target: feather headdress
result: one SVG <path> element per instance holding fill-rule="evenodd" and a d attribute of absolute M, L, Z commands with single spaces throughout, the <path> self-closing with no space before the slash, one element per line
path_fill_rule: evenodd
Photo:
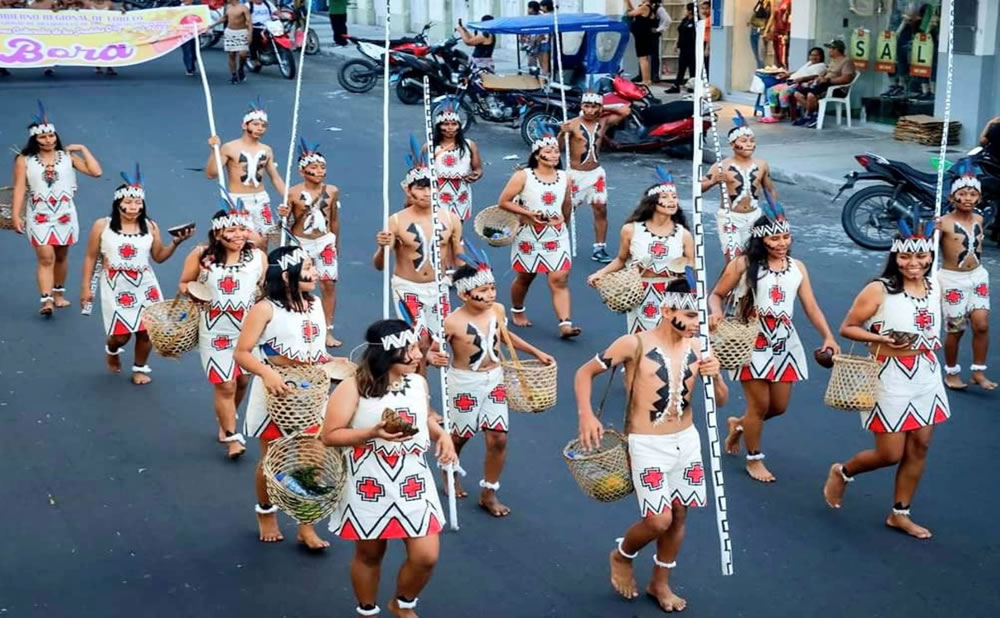
<path fill-rule="evenodd" d="M 120 175 L 125 182 L 126 186 L 117 189 L 114 194 L 114 200 L 120 200 L 129 197 L 145 200 L 144 183 L 143 177 L 138 162 L 136 162 L 135 167 L 134 176 L 130 177 L 126 172 L 121 172 Z"/>
<path fill-rule="evenodd" d="M 954 196 L 956 192 L 964 188 L 970 188 L 982 193 L 982 187 L 974 166 L 968 159 L 962 159 L 951 169 L 954 174 L 954 179 L 951 186 L 950 195 Z"/>
<path fill-rule="evenodd" d="M 537 135 L 532 143 L 532 154 L 545 147 L 554 147 L 558 149 L 559 145 L 556 137 L 560 131 L 560 126 L 556 124 L 543 124 L 540 128 Z"/>
<path fill-rule="evenodd" d="M 453 281 L 457 292 L 461 293 L 468 292 L 484 285 L 495 283 L 495 278 L 487 256 L 485 252 L 478 249 L 468 240 L 464 241 L 466 253 L 457 255 L 458 258 L 476 269 L 476 274 Z"/>
<path fill-rule="evenodd" d="M 651 196 L 666 192 L 677 194 L 677 189 L 673 178 L 670 172 L 662 165 L 658 165 L 655 171 L 657 184 L 647 190 L 646 195 Z"/>
<path fill-rule="evenodd" d="M 244 207 L 242 200 L 238 198 L 234 199 L 232 195 L 227 191 L 223 190 L 225 194 L 219 199 L 221 208 L 226 213 L 212 218 L 211 227 L 213 231 L 217 231 L 231 227 L 251 227 L 251 219 L 249 214 Z"/>
<path fill-rule="evenodd" d="M 419 338 L 418 330 L 416 327 L 416 319 L 405 301 L 400 298 L 397 302 L 397 310 L 402 319 L 410 328 L 395 334 L 383 336 L 381 340 L 382 347 L 387 350 L 391 350 L 407 348 L 418 342 Z"/>
<path fill-rule="evenodd" d="M 761 204 L 761 209 L 768 220 L 767 224 L 755 226 L 751 228 L 751 236 L 757 238 L 762 238 L 782 234 L 790 233 L 790 226 L 784 210 L 780 203 L 776 202 L 772 194 L 764 188 L 765 202 Z"/>
<path fill-rule="evenodd" d="M 736 115 L 733 119 L 733 127 L 728 134 L 728 142 L 732 144 L 741 137 L 754 137 L 754 133 L 748 124 L 745 118 L 738 109 L 735 111 Z"/>
<path fill-rule="evenodd" d="M 439 107 L 434 122 L 435 126 L 445 122 L 455 122 L 461 124 L 461 118 L 457 112 L 451 96 L 448 96 L 445 100 L 442 106 Z"/>
<path fill-rule="evenodd" d="M 297 147 L 298 151 L 298 168 L 301 170 L 313 163 L 321 163 L 326 165 L 326 161 L 323 155 L 318 150 L 319 146 L 318 142 L 310 145 L 304 138 L 300 138 L 300 142 Z"/>
<path fill-rule="evenodd" d="M 662 306 L 672 310 L 693 311 L 698 311 L 698 306 L 697 285 L 694 270 L 689 266 L 685 267 L 684 275 L 690 288 L 688 292 L 672 292 L 668 291 L 663 294 Z"/>
<path fill-rule="evenodd" d="M 41 100 L 37 100 L 38 109 L 38 113 L 33 115 L 33 125 L 29 130 L 29 136 L 36 136 L 44 134 L 52 134 L 56 133 L 56 129 L 54 125 L 48 118 L 47 113 Z"/>
<path fill-rule="evenodd" d="M 266 123 L 268 122 L 268 116 L 262 105 L 259 95 L 255 100 L 249 102 L 249 108 L 243 118 L 243 124 L 246 124 L 254 120 L 259 120 Z"/>
<path fill-rule="evenodd" d="M 929 220 L 921 226 L 917 209 L 915 208 L 909 221 L 901 217 L 898 222 L 899 237 L 893 240 L 890 251 L 894 253 L 911 253 L 934 252 L 934 220 Z"/>
<path fill-rule="evenodd" d="M 427 154 L 423 152 L 419 143 L 412 133 L 409 137 L 409 148 L 410 152 L 406 155 L 406 163 L 410 167 L 401 184 L 402 188 L 406 190 L 414 183 L 421 180 L 430 180 L 430 170 L 428 166 L 428 161 Z"/>

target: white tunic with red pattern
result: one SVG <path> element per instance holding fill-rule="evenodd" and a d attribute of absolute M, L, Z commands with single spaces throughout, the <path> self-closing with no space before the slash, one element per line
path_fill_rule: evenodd
<path fill-rule="evenodd" d="M 888 357 L 876 353 L 876 358 L 880 364 L 879 383 L 876 393 L 876 403 L 871 411 L 861 412 L 862 426 L 867 430 L 878 433 L 911 431 L 942 422 L 950 418 L 950 409 L 942 379 L 940 365 L 935 353 L 941 346 L 939 338 L 942 318 L 940 288 L 936 281 L 927 278 L 927 294 L 922 298 L 916 298 L 905 293 L 889 294 L 883 283 L 883 298 L 880 307 L 867 324 L 872 332 L 881 333 L 890 330 L 920 335 L 911 347 L 922 352 L 914 356 Z"/>
<path fill-rule="evenodd" d="M 379 424 L 385 408 L 391 408 L 420 430 L 417 434 L 404 442 L 391 442 L 376 438 L 346 451 L 348 471 L 344 497 L 330 521 L 329 529 L 342 538 L 352 540 L 411 538 L 436 534 L 441 530 L 444 520 L 432 471 L 424 458 L 431 442 L 428 430 L 428 387 L 425 379 L 418 374 L 405 375 L 400 391 L 391 391 L 379 399 L 361 398 L 349 426 L 364 430 Z"/>
<path fill-rule="evenodd" d="M 126 234 L 115 232 L 111 229 L 110 218 L 106 218 L 107 225 L 101 234 L 99 250 L 103 258 L 103 272 L 100 280 L 101 308 L 105 330 L 108 335 L 125 335 L 145 330 L 141 318 L 144 307 L 163 300 L 156 277 L 150 265 L 150 259 L 153 237 L 151 233 L 141 234 Z"/>
<path fill-rule="evenodd" d="M 780 271 L 771 270 L 765 263 L 761 266 L 755 292 L 755 305 L 759 326 L 759 331 L 752 351 L 750 363 L 730 374 L 740 381 L 763 380 L 770 382 L 795 382 L 807 379 L 808 375 L 806 354 L 792 322 L 795 301 L 803 276 L 798 264 L 791 258 L 787 258 L 786 267 Z"/>
<path fill-rule="evenodd" d="M 232 357 L 243 323 L 255 300 L 257 285 L 262 273 L 261 250 L 252 249 L 243 255 L 237 264 L 227 265 L 213 264 L 203 272 L 205 276 L 204 283 L 213 291 L 213 297 L 207 308 L 201 312 L 199 327 L 199 350 L 203 367 L 211 384 L 219 384 L 236 379 L 243 373 Z"/>
<path fill-rule="evenodd" d="M 33 246 L 53 245 L 64 246 L 75 244 L 79 236 L 79 228 L 76 208 L 73 199 L 77 189 L 77 182 L 71 155 L 63 151 L 56 151 L 56 161 L 50 169 L 45 166 L 37 155 L 25 157 L 27 184 L 25 222 L 27 235 Z"/>
<path fill-rule="evenodd" d="M 678 224 L 674 224 L 674 230 L 670 235 L 664 236 L 651 232 L 645 222 L 631 222 L 633 233 L 629 248 L 630 259 L 639 262 L 643 269 L 643 299 L 637 306 L 626 314 L 628 334 L 632 334 L 653 329 L 659 324 L 661 317 L 660 309 L 667 284 L 675 277 L 668 268 L 669 261 L 684 256 L 684 228 Z"/>
<path fill-rule="evenodd" d="M 513 271 L 523 273 L 545 273 L 571 269 L 570 244 L 566 221 L 553 225 L 523 225 L 516 236 L 512 248 L 511 258 Z M 558 170 L 556 180 L 550 183 L 539 180 L 532 169 L 525 169 L 525 185 L 519 196 L 521 204 L 525 209 L 551 216 L 562 216 L 562 206 L 568 186 L 566 173 Z"/>
<path fill-rule="evenodd" d="M 438 191 L 440 203 L 446 206 L 464 222 L 471 217 L 472 196 L 471 185 L 464 178 L 472 171 L 471 151 L 468 147 L 461 151 L 457 148 L 449 149 L 437 149 L 435 159 L 435 168 L 438 186 Z"/>

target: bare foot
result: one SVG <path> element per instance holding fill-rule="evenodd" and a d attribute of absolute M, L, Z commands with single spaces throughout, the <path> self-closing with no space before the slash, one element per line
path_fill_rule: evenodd
<path fill-rule="evenodd" d="M 613 549 L 609 555 L 609 559 L 611 574 L 611 582 L 614 589 L 623 597 L 630 600 L 638 597 L 637 584 L 634 577 L 632 561 L 627 559 L 622 556 L 617 549 Z"/>
<path fill-rule="evenodd" d="M 511 320 L 514 326 L 521 327 L 531 327 L 533 324 L 527 317 L 525 312 L 515 312 L 511 311 Z"/>
<path fill-rule="evenodd" d="M 332 333 L 328 332 L 326 336 L 325 346 L 329 348 L 334 348 L 342 346 L 342 342 L 334 337 Z"/>
<path fill-rule="evenodd" d="M 484 490 L 479 500 L 479 505 L 485 510 L 493 516 L 498 518 L 506 516 L 510 514 L 510 509 L 499 501 L 494 490 Z"/>
<path fill-rule="evenodd" d="M 56 308 L 63 308 L 71 306 L 72 303 L 66 299 L 61 293 L 54 293 L 54 304 Z"/>
<path fill-rule="evenodd" d="M 728 433 L 724 443 L 725 452 L 729 454 L 738 454 L 740 450 L 740 440 L 743 430 L 738 417 L 731 417 L 727 419 Z"/>
<path fill-rule="evenodd" d="M 746 470 L 750 477 L 759 482 L 766 483 L 773 483 L 776 479 L 772 473 L 766 468 L 762 460 L 748 460 L 746 464 Z"/>
<path fill-rule="evenodd" d="M 262 514 L 257 513 L 259 529 L 259 540 L 265 543 L 282 541 L 284 538 L 280 531 L 277 518 L 277 513 Z"/>
<path fill-rule="evenodd" d="M 666 581 L 658 582 L 650 581 L 646 589 L 647 594 L 655 599 L 663 611 L 670 613 L 683 611 L 686 607 L 686 600 L 673 593 Z"/>
<path fill-rule="evenodd" d="M 843 497 L 847 484 L 842 475 L 842 464 L 834 463 L 830 468 L 826 482 L 823 489 L 824 498 L 827 504 L 832 508 L 837 509 L 841 508 Z"/>
<path fill-rule="evenodd" d="M 891 528 L 898 530 L 919 539 L 928 539 L 932 537 L 932 533 L 927 529 L 915 523 L 906 515 L 899 515 L 891 512 L 886 521 L 886 525 Z"/>
<path fill-rule="evenodd" d="M 986 390 L 991 391 L 997 389 L 997 384 L 986 377 L 984 371 L 973 371 L 971 375 L 971 382 Z"/>
<path fill-rule="evenodd" d="M 120 354 L 116 355 L 106 354 L 106 364 L 108 368 L 111 372 L 116 374 L 120 373 L 121 369 L 121 363 Z"/>
<path fill-rule="evenodd" d="M 418 616 L 413 609 L 401 609 L 398 604 L 398 599 L 394 598 L 388 603 L 388 608 L 391 613 L 399 618 L 418 618 Z"/>
<path fill-rule="evenodd" d="M 143 385 L 148 384 L 152 381 L 148 374 L 138 372 L 133 372 L 132 376 L 131 381 L 134 385 Z"/>
<path fill-rule="evenodd" d="M 960 374 L 946 374 L 944 381 L 946 387 L 953 390 L 962 390 L 966 389 L 968 385 L 962 380 Z M 974 376 L 972 381 L 975 381 Z"/>
<path fill-rule="evenodd" d="M 560 333 L 560 337 L 563 339 L 568 339 L 576 337 L 582 334 L 582 329 L 569 323 L 565 323 L 560 325 L 559 329 Z"/>
<path fill-rule="evenodd" d="M 300 524 L 298 529 L 297 540 L 300 544 L 304 544 L 308 549 L 316 551 L 330 547 L 330 543 L 318 536 L 313 525 L 309 524 Z"/>
<path fill-rule="evenodd" d="M 231 460 L 239 459 L 246 451 L 245 446 L 240 442 L 235 440 L 227 443 L 227 457 Z"/>
<path fill-rule="evenodd" d="M 454 490 L 456 498 L 457 499 L 467 498 L 468 494 L 462 487 L 459 480 L 459 474 L 454 474 Z M 447 471 L 442 471 L 442 485 L 447 493 Z"/>
<path fill-rule="evenodd" d="M 39 314 L 47 317 L 51 317 L 54 307 L 54 301 L 50 299 L 43 302 L 39 310 Z"/>

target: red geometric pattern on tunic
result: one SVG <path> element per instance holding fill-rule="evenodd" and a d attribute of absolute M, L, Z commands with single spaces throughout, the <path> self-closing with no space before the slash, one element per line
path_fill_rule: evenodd
<path fill-rule="evenodd" d="M 325 265 L 332 265 L 337 256 L 335 248 L 333 244 L 327 244 L 319 254 L 322 261 Z"/>
<path fill-rule="evenodd" d="M 989 293 L 988 288 L 988 284 L 984 282 L 985 283 L 981 283 L 974 288 L 974 293 L 979 296 L 984 298 L 988 297 Z"/>
<path fill-rule="evenodd" d="M 490 399 L 495 403 L 503 403 L 507 401 L 507 392 L 505 384 L 498 384 L 489 394 Z"/>
<path fill-rule="evenodd" d="M 362 500 L 368 502 L 377 502 L 379 498 L 386 494 L 384 486 L 372 477 L 363 477 L 356 482 L 355 490 Z"/>
<path fill-rule="evenodd" d="M 124 243 L 119 246 L 118 252 L 121 258 L 128 260 L 136 256 L 138 252 L 135 246 L 129 243 Z"/>
<path fill-rule="evenodd" d="M 944 292 L 943 297 L 946 302 L 953 305 L 959 304 L 964 297 L 964 295 L 961 290 L 952 288 L 953 289 L 948 289 Z"/>
<path fill-rule="evenodd" d="M 463 412 L 468 412 L 474 408 L 479 401 L 469 393 L 461 393 L 455 397 L 453 403 L 457 409 Z"/>
<path fill-rule="evenodd" d="M 161 298 L 159 289 L 156 287 L 151 287 L 146 290 L 145 295 L 146 299 L 152 302 L 158 302 Z"/>
<path fill-rule="evenodd" d="M 704 482 L 705 475 L 703 466 L 701 462 L 696 462 L 683 470 L 683 477 L 690 483 L 694 485 L 700 485 Z"/>
<path fill-rule="evenodd" d="M 643 470 L 643 471 L 640 475 L 640 480 L 643 486 L 651 490 L 658 490 L 662 488 L 664 479 L 664 475 L 660 469 L 656 467 L 651 467 Z"/>
<path fill-rule="evenodd" d="M 400 492 L 403 496 L 405 500 L 410 501 L 416 500 L 421 498 L 425 492 L 425 484 L 422 478 L 418 475 L 412 475 L 405 478 L 400 485 Z"/>
<path fill-rule="evenodd" d="M 227 275 L 218 281 L 217 285 L 220 291 L 227 295 L 232 295 L 235 291 L 239 289 L 239 280 L 235 279 L 232 275 Z"/>

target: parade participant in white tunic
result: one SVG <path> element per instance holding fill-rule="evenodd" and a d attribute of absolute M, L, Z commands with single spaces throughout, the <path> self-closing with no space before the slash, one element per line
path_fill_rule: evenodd
<path fill-rule="evenodd" d="M 268 117 L 259 100 L 251 103 L 242 120 L 243 135 L 239 138 L 221 145 L 221 156 L 227 179 L 227 188 L 234 198 L 240 199 L 252 218 L 254 236 L 250 237 L 255 246 L 267 249 L 267 234 L 273 229 L 275 224 L 270 207 L 270 199 L 263 183 L 265 171 L 270 179 L 273 187 L 279 194 L 284 194 L 285 185 L 276 165 L 272 148 L 260 141 L 268 130 Z M 210 153 L 205 169 L 206 176 L 211 179 L 218 178 L 219 172 L 214 153 Z M 220 143 L 218 136 L 211 136 L 208 141 L 210 148 Z"/>
<path fill-rule="evenodd" d="M 933 222 L 912 227 L 902 221 L 900 235 L 894 241 L 882 275 L 866 286 L 856 298 L 840 329 L 841 335 L 853 340 L 866 343 L 880 365 L 878 386 L 873 407 L 860 413 L 862 426 L 874 435 L 874 449 L 861 451 L 845 462 L 832 464 L 823 491 L 827 504 L 840 509 L 846 488 L 859 474 L 898 464 L 895 480 L 893 506 L 885 524 L 919 539 L 931 538 L 931 531 L 910 519 L 910 507 L 926 464 L 927 453 L 936 425 L 948 420 L 950 412 L 937 355 L 942 319 L 940 287 L 933 276 Z"/>
<path fill-rule="evenodd" d="M 707 474 L 702 462 L 701 439 L 693 421 L 691 398 L 700 376 L 714 376 L 714 396 L 718 406 L 725 405 L 729 389 L 719 375 L 720 367 L 717 359 L 701 355 L 698 341 L 699 315 L 693 270 L 687 267 L 686 276 L 669 283 L 660 308 L 662 318 L 656 327 L 648 331 L 621 337 L 578 369 L 574 384 L 579 416 L 579 440 L 586 451 L 601 445 L 604 429 L 602 422 L 593 412 L 591 401 L 593 379 L 605 371 L 624 365 L 627 394 L 624 431 L 627 435 L 629 459 L 641 520 L 630 527 L 609 555 L 611 583 L 618 594 L 630 600 L 640 595 L 634 574 L 633 561 L 645 546 L 655 542 L 653 575 L 645 590 L 665 612 L 685 610 L 686 600 L 675 594 L 670 586 L 685 531 L 685 525 L 689 507 L 703 507 L 706 500 L 705 481 Z"/>
<path fill-rule="evenodd" d="M 483 168 L 477 144 L 472 140 L 465 137 L 461 125 L 461 119 L 450 103 L 446 103 L 435 117 L 433 139 L 435 151 L 434 160 L 440 204 L 445 206 L 463 222 L 470 219 L 472 211 L 472 184 L 483 176 Z"/>
<path fill-rule="evenodd" d="M 738 453 L 740 436 L 745 438 L 747 449 L 746 470 L 751 477 L 760 482 L 773 482 L 776 478 L 763 464 L 764 455 L 760 450 L 763 422 L 784 414 L 789 403 L 792 385 L 808 377 L 806 356 L 792 321 L 796 297 L 802 304 L 803 310 L 824 341 L 821 347 L 838 354 L 839 347 L 815 298 L 804 262 L 790 257 L 792 238 L 788 221 L 782 208 L 765 192 L 769 202 L 763 206 L 765 214 L 753 226 L 746 254 L 728 264 L 709 299 L 711 309 L 710 324 L 713 329 L 724 316 L 723 300 L 735 290 L 741 318 L 758 321 L 759 331 L 748 364 L 731 373 L 731 378 L 741 381 L 747 401 L 747 409 L 742 417 L 729 417 L 725 449 L 730 453 Z"/>
<path fill-rule="evenodd" d="M 463 305 L 445 319 L 445 339 L 451 347 L 454 357 L 448 373 L 447 396 L 453 442 L 459 455 L 466 443 L 479 432 L 483 432 L 486 448 L 484 475 L 479 484 L 481 491 L 479 505 L 496 518 L 510 514 L 510 509 L 497 498 L 505 458 L 509 425 L 506 387 L 500 354 L 501 329 L 506 329 L 506 317 L 503 306 L 496 302 L 495 277 L 485 254 L 467 243 L 467 253 L 461 257 L 465 264 L 453 273 L 454 285 Z M 507 332 L 516 350 L 532 355 L 547 366 L 556 360 L 514 334 Z M 455 477 L 455 496 L 462 499 L 468 495 Z M 447 484 L 447 472 L 442 474 Z"/>
<path fill-rule="evenodd" d="M 554 311 L 559 322 L 560 335 L 564 338 L 577 337 L 583 330 L 574 325 L 570 316 L 571 306 L 568 278 L 571 264 L 568 222 L 572 211 L 566 173 L 560 170 L 561 165 L 559 145 L 555 137 L 556 127 L 547 127 L 541 136 L 533 142 L 527 168 L 515 172 L 505 187 L 499 199 L 499 207 L 519 215 L 523 224 L 516 236 L 511 249 L 511 262 L 515 277 L 511 287 L 512 307 L 512 321 L 515 326 L 529 327 L 533 324 L 526 316 L 524 303 L 529 287 L 539 273 L 546 275 L 551 292 Z"/>
<path fill-rule="evenodd" d="M 753 156 L 756 149 L 756 140 L 753 132 L 738 110 L 733 120 L 733 127 L 727 135 L 734 154 L 713 166 L 709 175 L 700 182 L 703 192 L 720 183 L 727 197 L 729 225 L 726 224 L 725 202 L 717 214 L 717 227 L 724 258 L 727 263 L 735 257 L 743 254 L 751 237 L 751 229 L 762 214 L 759 204 L 761 189 L 768 191 L 777 200 L 777 194 L 767 161 Z M 733 252 L 729 247 L 732 235 Z"/>
<path fill-rule="evenodd" d="M 452 440 L 429 415 L 429 392 L 426 380 L 417 373 L 422 357 L 413 325 L 401 320 L 382 320 L 370 325 L 364 337 L 367 344 L 355 375 L 339 384 L 330 398 L 321 434 L 325 446 L 346 447 L 347 475 L 344 498 L 330 520 L 330 529 L 341 538 L 356 542 L 351 568 L 352 582 L 358 604 L 355 611 L 358 616 L 373 616 L 379 613 L 377 596 L 382 562 L 389 539 L 402 539 L 406 547 L 406 559 L 400 570 L 389 609 L 396 616 L 413 617 L 418 597 L 430 578 L 439 554 L 438 534 L 445 523 L 432 472 L 424 458 L 432 440 L 436 442 L 434 454 L 440 466 L 458 462 Z M 446 355 L 436 354 L 436 362 L 448 363 Z"/>
<path fill-rule="evenodd" d="M 682 272 L 683 266 L 694 264 L 694 240 L 688 230 L 672 176 L 665 168 L 657 167 L 658 183 L 646 190 L 639 204 L 626 221 L 621 230 L 619 252 L 613 261 L 588 277 L 588 284 L 594 286 L 600 277 L 637 264 L 642 273 L 643 300 L 626 314 L 626 327 L 629 334 L 654 329 L 661 319 L 660 309 L 667 284 Z"/>
<path fill-rule="evenodd" d="M 309 255 L 319 275 L 322 304 L 326 320 L 325 347 L 339 347 L 342 343 L 333 336 L 336 301 L 336 285 L 339 276 L 338 267 L 340 223 L 339 215 L 340 207 L 338 186 L 326 184 L 327 165 L 325 157 L 318 150 L 318 144 L 309 144 L 303 137 L 298 147 L 298 170 L 304 181 L 288 189 L 290 206 L 282 205 L 277 209 L 281 217 L 290 217 L 290 230 L 296 241 Z"/>
<path fill-rule="evenodd" d="M 223 201 L 223 209 L 213 214 L 207 245 L 196 246 L 185 261 L 179 287 L 182 293 L 188 294 L 188 285 L 197 281 L 210 291 L 211 299 L 192 298 L 203 304 L 199 322 L 199 350 L 203 369 L 214 390 L 214 405 L 219 427 L 219 441 L 226 445 L 228 456 L 234 460 L 245 452 L 245 438 L 237 430 L 237 410 L 246 392 L 250 376 L 242 370 L 232 357 L 245 319 L 256 300 L 258 286 L 263 280 L 267 264 L 267 256 L 249 243 L 250 218 L 239 203 L 233 204 Z"/>
<path fill-rule="evenodd" d="M 135 354 L 131 381 L 138 385 L 149 383 L 151 370 L 147 364 L 152 345 L 142 321 L 143 308 L 163 299 L 161 291 L 150 262 L 162 263 L 173 255 L 178 245 L 193 234 L 193 226 L 174 236 L 170 245 L 163 245 L 157 224 L 148 217 L 142 176 L 137 164 L 133 177 L 122 173 L 125 183 L 116 188 L 110 216 L 96 221 L 92 226 L 83 267 L 83 283 L 81 291 L 81 304 L 85 307 L 94 300 L 90 285 L 99 255 L 102 261 L 100 280 L 101 309 L 107 340 L 105 347 L 107 366 L 114 373 L 121 372 L 121 361 L 119 357 L 130 338 L 135 334 Z"/>
<path fill-rule="evenodd" d="M 54 126 L 39 100 L 39 113 L 28 127 L 29 139 L 15 159 L 13 175 L 12 222 L 17 232 L 28 236 L 37 258 L 36 278 L 40 294 L 40 315 L 51 316 L 54 308 L 63 308 L 71 304 L 65 297 L 65 286 L 68 270 L 68 248 L 77 242 L 79 235 L 78 215 L 74 200 L 77 187 L 76 171 L 96 178 L 102 175 L 100 164 L 85 146 L 78 144 L 63 146 Z"/>
<path fill-rule="evenodd" d="M 243 370 L 255 376 L 251 384 L 243 433 L 259 439 L 261 451 L 255 478 L 257 501 L 255 508 L 258 520 L 260 541 L 273 542 L 283 540 L 276 517 L 277 507 L 270 504 L 262 467 L 271 441 L 288 435 L 267 415 L 266 395 L 285 395 L 291 389 L 272 366 L 321 363 L 328 359 L 321 339 L 324 318 L 321 305 L 313 295 L 318 275 L 311 259 L 300 247 L 280 247 L 269 254 L 266 275 L 266 296 L 254 305 L 247 316 L 233 357 Z M 312 524 L 300 524 L 297 539 L 313 551 L 325 548 L 330 544 L 318 536 Z M 319 428 L 313 427 L 306 432 L 315 433 Z"/>

